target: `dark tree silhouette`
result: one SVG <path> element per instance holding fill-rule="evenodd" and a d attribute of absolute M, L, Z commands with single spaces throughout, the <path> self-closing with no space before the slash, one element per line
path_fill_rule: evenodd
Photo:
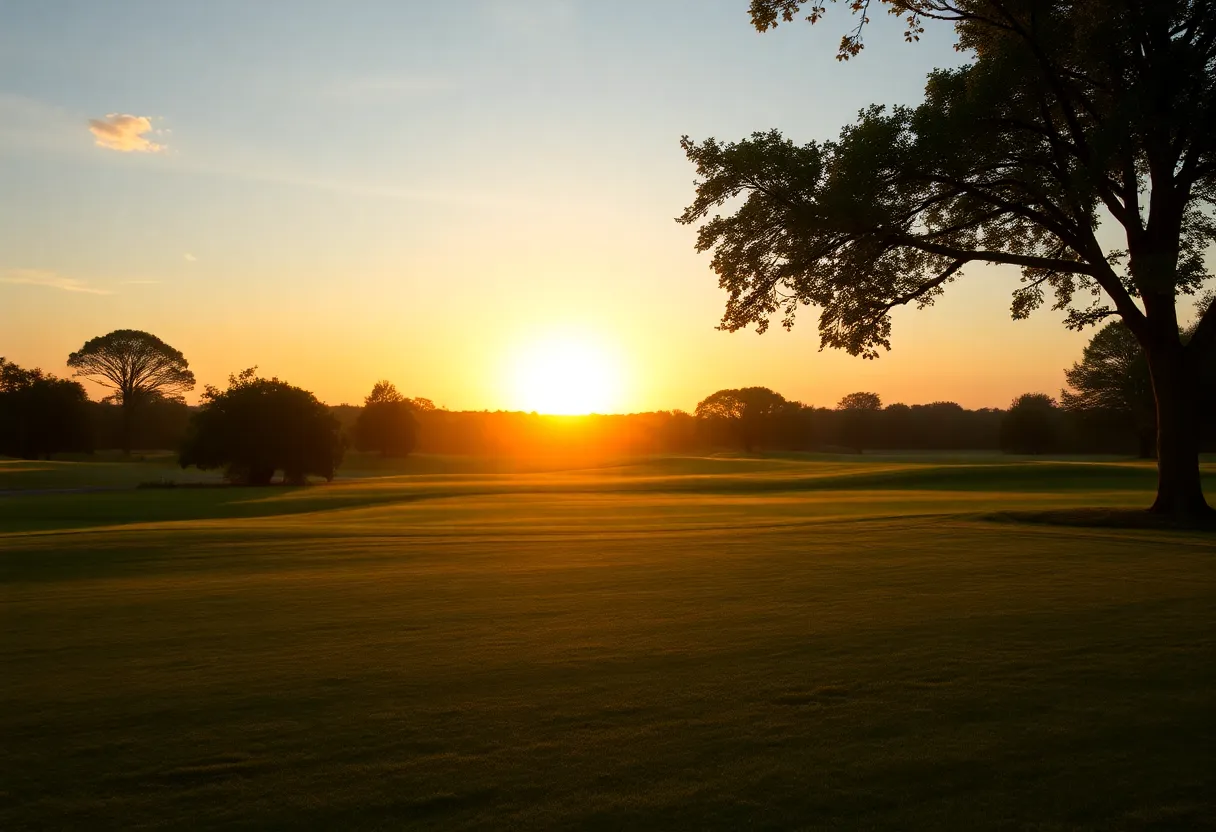
<path fill-rule="evenodd" d="M 149 333 L 136 330 L 117 330 L 87 341 L 81 349 L 70 354 L 67 365 L 75 370 L 75 376 L 85 378 L 113 390 L 112 399 L 123 408 L 122 451 L 130 453 L 132 430 L 135 410 L 144 403 L 156 397 L 179 398 L 181 394 L 194 388 L 195 379 L 183 354 Z"/>
<path fill-rule="evenodd" d="M 30 459 L 49 458 L 60 451 L 92 451 L 90 404 L 86 391 L 80 383 L 43 373 L 40 369 L 26 370 L 0 357 L 0 454 Z"/>
<path fill-rule="evenodd" d="M 860 452 L 877 444 L 879 428 L 879 414 L 882 409 L 881 397 L 877 394 L 869 392 L 858 392 L 845 395 L 837 405 L 837 410 L 842 412 L 841 441 L 848 447 Z"/>
<path fill-rule="evenodd" d="M 208 385 L 201 406 L 194 415 L 180 457 L 181 467 L 196 466 L 201 469 L 226 468 L 226 475 L 231 481 L 254 485 L 268 485 L 277 471 L 282 471 L 284 483 L 304 484 L 308 475 L 317 475 L 331 481 L 344 454 L 337 420 L 313 394 L 275 378 L 267 379 L 257 377 L 255 367 L 229 377 L 229 388 L 223 391 Z"/>
<path fill-rule="evenodd" d="M 881 4 L 909 18 L 909 39 L 930 21 L 952 24 L 968 64 L 930 73 L 923 103 L 915 108 L 871 106 L 834 141 L 796 145 L 773 130 L 732 144 L 682 139 L 699 176 L 696 197 L 679 221 L 700 225 L 697 248 L 713 252 L 713 266 L 729 296 L 721 327 L 732 331 L 754 324 L 762 332 L 776 313 L 789 328 L 800 304 L 818 306 L 821 344 L 871 358 L 890 346 L 891 310 L 905 304 L 929 305 L 971 263 L 1017 265 L 1025 283 L 1013 296 L 1013 317 L 1026 317 L 1051 293 L 1075 329 L 1117 314 L 1146 351 L 1155 390 L 1159 476 L 1154 511 L 1184 518 L 1211 514 L 1201 489 L 1196 375 L 1216 343 L 1216 299 L 1204 300 L 1195 336 L 1185 343 L 1179 336 L 1178 296 L 1196 293 L 1209 277 L 1202 256 L 1216 234 L 1216 4 L 1204 0 L 849 0 L 859 24 L 841 43 L 841 58 L 857 54 L 868 10 Z M 752 0 L 752 23 L 762 31 L 803 11 L 818 21 L 826 3 L 797 0 Z M 1103 220 L 1121 228 L 1124 251 L 1111 251 L 1097 237 Z M 740 206 L 728 217 L 714 212 L 727 203 Z"/>
<path fill-rule="evenodd" d="M 695 416 L 709 424 L 722 427 L 749 453 L 765 435 L 773 420 L 792 404 L 779 394 L 766 387 L 747 387 L 749 388 L 719 390 L 701 401 L 696 407 Z"/>
<path fill-rule="evenodd" d="M 1059 414 L 1056 401 L 1046 394 L 1028 393 L 1016 398 L 1001 423 L 1001 447 L 1004 452 L 1020 454 L 1043 454 L 1056 451 L 1060 444 L 1060 427 Z"/>
<path fill-rule="evenodd" d="M 355 447 L 361 451 L 374 451 L 385 457 L 407 457 L 416 447 L 418 426 L 414 413 L 415 409 L 435 409 L 427 399 L 411 400 L 400 394 L 393 384 L 383 380 L 376 383 L 365 401 L 354 426 Z M 417 406 L 420 401 L 431 406 L 427 408 Z"/>
<path fill-rule="evenodd" d="M 1112 417 L 1120 422 L 1137 437 L 1139 455 L 1144 458 L 1152 457 L 1156 427 L 1154 399 L 1150 369 L 1142 347 L 1128 328 L 1119 321 L 1112 321 L 1096 333 L 1085 348 L 1082 359 L 1065 372 L 1066 380 L 1072 389 L 1061 391 L 1061 405 L 1065 410 L 1083 416 Z"/>
<path fill-rule="evenodd" d="M 877 393 L 863 392 L 857 392 L 843 396 L 837 405 L 837 409 L 843 411 L 877 411 L 882 409 L 881 397 Z"/>

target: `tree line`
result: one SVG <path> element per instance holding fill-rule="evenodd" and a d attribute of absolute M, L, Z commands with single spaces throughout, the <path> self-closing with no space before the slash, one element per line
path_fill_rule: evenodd
<path fill-rule="evenodd" d="M 1152 385 L 1147 361 L 1135 337 L 1118 321 L 1097 332 L 1078 361 L 1065 373 L 1069 386 L 1058 399 L 1037 392 L 1020 396 L 1006 409 L 965 409 L 956 403 L 886 404 L 873 392 L 852 392 L 831 408 L 806 405 L 762 386 L 719 390 L 703 399 L 692 413 L 680 411 L 566 417 L 502 411 L 449 411 L 424 398 L 407 398 L 389 381 L 378 381 L 360 406 L 324 404 L 308 391 L 276 378 L 262 378 L 253 367 L 231 376 L 225 389 L 207 385 L 198 406 L 187 406 L 182 395 L 195 386 L 185 355 L 149 333 L 124 329 L 91 340 L 68 358 L 76 377 L 66 380 L 0 359 L 0 454 L 28 459 L 107 448 L 178 451 L 182 465 L 223 470 L 229 479 L 250 484 L 268 484 L 278 473 L 285 482 L 303 483 L 309 475 L 332 479 L 349 448 L 394 459 L 416 452 L 458 455 L 527 456 L 688 453 L 718 450 L 854 452 L 999 450 L 1018 454 L 1095 453 L 1152 456 L 1155 429 Z M 1216 441 L 1216 372 L 1206 372 L 1201 394 L 1205 443 Z M 96 381 L 112 391 L 103 402 L 90 401 L 78 378 Z"/>

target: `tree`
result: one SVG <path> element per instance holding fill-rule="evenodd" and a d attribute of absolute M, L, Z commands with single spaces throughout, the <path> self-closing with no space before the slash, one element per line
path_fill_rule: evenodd
<path fill-rule="evenodd" d="M 694 416 L 705 423 L 722 428 L 748 453 L 762 440 L 775 417 L 785 410 L 790 404 L 783 396 L 766 387 L 747 387 L 749 388 L 719 390 L 704 399 L 697 405 Z"/>
<path fill-rule="evenodd" d="M 1001 425 L 1001 449 L 1007 453 L 1026 454 L 1044 454 L 1057 450 L 1060 443 L 1060 426 L 1057 402 L 1045 393 L 1027 393 L 1014 400 Z"/>
<path fill-rule="evenodd" d="M 1156 429 L 1155 406 L 1150 368 L 1142 347 L 1128 328 L 1118 320 L 1109 323 L 1096 333 L 1084 350 L 1082 359 L 1065 372 L 1067 383 L 1073 389 L 1061 391 L 1061 404 L 1065 410 L 1076 414 L 1109 416 L 1119 421 L 1137 436 L 1140 457 L 1148 458 L 1153 455 L 1153 440 Z"/>
<path fill-rule="evenodd" d="M 1211 514 L 1201 489 L 1195 375 L 1216 344 L 1216 298 L 1205 296 L 1193 339 L 1179 338 L 1178 296 L 1198 293 L 1209 278 L 1202 256 L 1216 236 L 1216 5 L 1207 0 L 851 0 L 860 24 L 841 41 L 841 58 L 858 54 L 869 8 L 881 4 L 909 19 L 909 40 L 930 22 L 952 23 L 968 64 L 930 73 L 923 102 L 915 108 L 870 106 L 833 141 L 797 145 L 772 130 L 735 143 L 681 141 L 699 176 L 695 199 L 679 219 L 700 226 L 696 248 L 713 252 L 713 266 L 728 297 L 721 328 L 733 331 L 754 324 L 762 332 L 776 313 L 789 328 L 800 305 L 818 305 L 821 344 L 871 358 L 890 347 L 891 310 L 904 304 L 928 305 L 974 262 L 1018 266 L 1024 282 L 1013 296 L 1012 316 L 1025 318 L 1051 294 L 1073 329 L 1118 316 L 1146 351 L 1155 393 L 1159 476 L 1154 511 L 1184 518 Z M 825 4 L 790 0 L 752 0 L 752 22 L 763 31 L 806 10 L 813 22 L 822 19 Z M 1098 240 L 1100 225 L 1117 225 L 1125 242 L 1112 251 Z M 728 202 L 736 210 L 726 218 L 711 213 Z"/>
<path fill-rule="evenodd" d="M 845 395 L 837 405 L 837 410 L 842 412 L 841 439 L 843 444 L 860 452 L 876 444 L 878 429 L 878 417 L 882 407 L 881 398 L 877 393 L 858 392 Z"/>
<path fill-rule="evenodd" d="M 418 401 L 429 403 L 429 399 L 411 400 L 400 394 L 393 384 L 383 380 L 376 383 L 367 398 L 354 426 L 355 447 L 361 451 L 375 451 L 385 457 L 407 457 L 417 445 L 417 422 L 414 415 Z"/>
<path fill-rule="evenodd" d="M 846 394 L 837 404 L 837 410 L 846 411 L 878 411 L 882 409 L 881 397 L 877 393 L 861 392 Z"/>
<path fill-rule="evenodd" d="M 40 369 L 26 370 L 0 356 L 0 454 L 30 459 L 49 458 L 55 453 L 65 451 L 92 451 L 88 396 L 82 385 L 77 382 L 43 373 Z"/>
<path fill-rule="evenodd" d="M 75 377 L 82 377 L 113 390 L 112 399 L 123 408 L 122 450 L 128 454 L 131 449 L 132 428 L 135 410 L 151 399 L 161 397 L 173 399 L 194 388 L 195 378 L 183 354 L 151 334 L 136 330 L 117 330 L 87 341 L 81 349 L 70 354 L 67 363 L 75 372 Z"/>
<path fill-rule="evenodd" d="M 201 406 L 195 413 L 180 455 L 180 463 L 183 468 L 193 465 L 201 469 L 226 468 L 226 476 L 233 481 L 253 485 L 268 485 L 277 471 L 282 471 L 284 483 L 304 484 L 308 475 L 320 476 L 331 481 L 342 458 L 344 450 L 337 420 L 313 394 L 275 378 L 257 378 L 255 367 L 229 377 L 229 389 L 222 391 L 208 384 Z"/>

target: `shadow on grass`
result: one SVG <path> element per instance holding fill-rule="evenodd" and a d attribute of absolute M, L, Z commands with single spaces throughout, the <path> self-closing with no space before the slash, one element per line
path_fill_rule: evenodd
<path fill-rule="evenodd" d="M 1051 510 L 1001 511 L 983 515 L 982 519 L 998 522 L 1096 528 L 1193 531 L 1216 532 L 1216 515 L 1203 518 L 1185 520 L 1140 509 L 1098 508 L 1071 508 Z"/>

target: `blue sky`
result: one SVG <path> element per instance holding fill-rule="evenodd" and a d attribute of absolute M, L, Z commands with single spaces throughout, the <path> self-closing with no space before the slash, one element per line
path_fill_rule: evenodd
<path fill-rule="evenodd" d="M 379 377 L 453 408 L 529 407 L 507 384 L 513 362 L 542 346 L 589 345 L 620 371 L 614 410 L 688 408 L 717 388 L 761 384 L 803 401 L 827 406 L 853 390 L 875 390 L 887 401 L 955 400 L 969 406 L 1003 406 L 1021 391 L 1056 392 L 1087 336 L 1064 332 L 1050 311 L 1018 324 L 1008 320 L 1008 295 L 1018 276 L 1011 270 L 976 268 L 931 311 L 897 313 L 893 352 L 873 363 L 819 350 L 811 313 L 792 334 L 716 332 L 724 299 L 706 257 L 693 251 L 694 232 L 672 221 L 693 196 L 693 171 L 679 150 L 679 136 L 734 138 L 776 126 L 795 139 L 829 138 L 868 103 L 915 103 L 929 68 L 958 63 L 948 31 L 931 29 L 921 44 L 904 45 L 898 21 L 876 18 L 863 56 L 842 65 L 833 59 L 847 16 L 836 7 L 821 26 L 791 25 L 761 36 L 748 26 L 745 0 L 381 2 L 66 2 L 0 3 L 0 336 L 0 356 L 62 373 L 66 354 L 94 335 L 122 327 L 149 329 L 186 353 L 202 382 L 216 383 L 249 364 L 311 389 L 330 402 L 358 401 Z M 147 125 L 110 120 L 111 146 L 101 146 L 89 123 L 113 114 L 147 118 Z M 120 152 L 125 141 L 153 143 L 159 152 Z"/>

